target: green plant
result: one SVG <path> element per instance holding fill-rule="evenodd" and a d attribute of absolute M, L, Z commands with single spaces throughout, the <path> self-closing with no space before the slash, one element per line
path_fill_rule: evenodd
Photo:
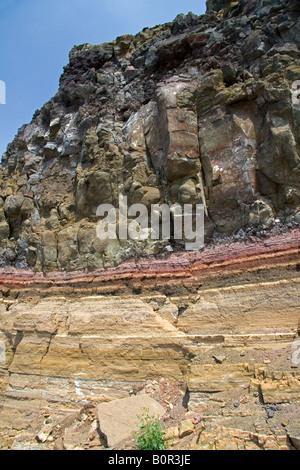
<path fill-rule="evenodd" d="M 164 430 L 158 418 L 149 415 L 149 409 L 144 409 L 144 414 L 138 417 L 140 421 L 139 431 L 134 434 L 134 439 L 139 451 L 140 450 L 166 450 L 167 446 L 167 442 Z"/>

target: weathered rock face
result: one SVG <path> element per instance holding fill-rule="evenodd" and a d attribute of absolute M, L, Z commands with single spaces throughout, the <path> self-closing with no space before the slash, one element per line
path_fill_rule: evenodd
<path fill-rule="evenodd" d="M 100 449 L 130 435 L 111 428 L 110 401 L 121 400 L 141 404 L 149 402 L 148 395 L 163 407 L 169 445 L 176 449 L 290 449 L 299 446 L 300 384 L 300 320 L 299 297 L 300 191 L 299 138 L 300 110 L 296 83 L 299 78 L 299 1 L 208 0 L 206 16 L 180 15 L 171 23 L 142 31 L 136 36 L 124 36 L 109 44 L 77 46 L 72 50 L 56 96 L 37 112 L 29 125 L 23 126 L 3 157 L 0 184 L 0 449 Z M 127 197 L 130 204 L 204 204 L 206 245 L 202 252 L 189 253 L 173 240 L 100 240 L 97 236 L 97 208 L 101 204 L 119 205 L 119 196 Z"/>
<path fill-rule="evenodd" d="M 145 400 L 136 400 L 147 407 L 148 394 L 163 406 L 169 435 L 175 437 L 174 448 L 277 448 L 289 448 L 289 436 L 297 436 L 300 411 L 299 334 L 300 320 L 299 297 L 299 231 L 293 231 L 287 234 L 251 244 L 242 242 L 207 249 L 202 253 L 173 254 L 154 260 L 131 261 L 114 268 L 91 273 L 55 273 L 46 275 L 6 268 L 0 271 L 0 448 L 44 448 L 49 449 L 100 448 L 104 445 L 116 445 L 128 435 L 127 425 L 137 422 L 136 417 L 111 419 L 110 410 L 116 411 L 113 401 L 146 394 Z M 127 424 L 125 434 L 117 424 L 118 419 Z M 285 426 L 295 424 L 297 429 L 283 428 L 282 421 Z M 200 425 L 193 430 L 193 423 Z M 193 443 L 184 440 L 194 438 Z M 106 407 L 104 402 L 113 402 Z"/>
<path fill-rule="evenodd" d="M 22 127 L 4 155 L 0 177 L 0 256 L 2 265 L 46 271 L 100 268 L 117 264 L 136 253 L 156 254 L 169 244 L 169 240 L 99 240 L 96 235 L 97 207 L 104 202 L 118 207 L 119 195 L 127 196 L 129 205 L 140 202 L 149 207 L 154 203 L 204 204 L 206 209 L 205 233 L 207 243 L 221 234 L 251 236 L 256 233 L 263 236 L 274 227 L 274 221 L 279 218 L 281 224 L 298 224 L 300 219 L 299 130 L 300 109 L 294 85 L 299 78 L 299 3 L 295 1 L 221 1 L 207 1 L 207 14 L 199 17 L 192 14 L 178 16 L 173 22 L 150 29 L 146 28 L 136 36 L 123 36 L 108 44 L 96 45 L 85 44 L 72 49 L 69 62 L 61 78 L 59 91 L 41 110 L 36 112 L 31 123 Z"/>

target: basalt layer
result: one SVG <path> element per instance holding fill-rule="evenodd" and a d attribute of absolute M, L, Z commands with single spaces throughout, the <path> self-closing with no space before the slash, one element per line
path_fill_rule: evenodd
<path fill-rule="evenodd" d="M 180 15 L 171 23 L 144 30 L 136 36 L 123 36 L 108 44 L 75 46 L 70 55 L 70 62 L 61 78 L 59 92 L 19 132 L 3 157 L 0 178 L 0 448 L 101 448 L 105 445 L 99 403 L 148 393 L 164 407 L 170 445 L 176 448 L 290 449 L 299 446 L 300 356 L 299 256 L 300 230 L 299 100 L 295 84 L 299 78 L 299 1 L 209 1 L 206 16 Z M 205 208 L 205 246 L 201 252 L 185 252 L 181 240 L 98 240 L 96 207 L 105 202 L 118 207 L 120 195 L 128 197 L 128 204 L 203 204 Z"/>
<path fill-rule="evenodd" d="M 22 127 L 3 156 L 0 180 L 0 257 L 2 265 L 44 271 L 94 269 L 115 265 L 137 253 L 157 254 L 169 244 L 174 249 L 181 249 L 180 240 L 145 240 L 140 242 L 129 240 L 99 240 L 96 235 L 97 207 L 106 202 L 118 208 L 119 196 L 127 196 L 129 206 L 140 202 L 148 208 L 154 204 L 203 204 L 206 212 L 205 225 L 206 244 L 225 234 L 246 238 L 253 235 L 265 236 L 277 219 L 282 224 L 300 224 L 299 105 L 297 87 L 299 76 L 299 2 L 293 0 L 224 2 L 209 2 L 206 16 L 180 15 L 171 23 L 144 30 L 136 36 L 121 36 L 111 43 L 96 45 L 85 44 L 73 48 L 61 79 L 58 93 L 35 114 L 31 123 Z"/>

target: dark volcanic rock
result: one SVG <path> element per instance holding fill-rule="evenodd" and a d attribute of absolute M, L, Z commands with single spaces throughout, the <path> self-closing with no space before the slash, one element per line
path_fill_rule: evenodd
<path fill-rule="evenodd" d="M 0 174 L 0 258 L 3 265 L 28 267 L 44 271 L 94 269 L 117 264 L 135 254 L 156 255 L 173 243 L 172 249 L 181 249 L 180 240 L 126 240 L 99 240 L 96 231 L 98 219 L 96 212 L 99 204 L 111 204 L 118 208 L 119 196 L 128 197 L 128 204 L 140 203 L 150 208 L 152 204 L 203 204 L 205 208 L 205 242 L 209 243 L 222 237 L 250 239 L 254 235 L 266 237 L 269 231 L 297 226 L 300 220 L 299 97 L 297 86 L 300 76 L 299 53 L 299 1 L 240 1 L 208 0 L 206 15 L 178 15 L 173 22 L 153 28 L 146 28 L 135 36 L 125 35 L 110 43 L 98 45 L 84 44 L 73 48 L 61 79 L 58 93 L 35 114 L 30 124 L 23 125 L 3 156 Z"/>

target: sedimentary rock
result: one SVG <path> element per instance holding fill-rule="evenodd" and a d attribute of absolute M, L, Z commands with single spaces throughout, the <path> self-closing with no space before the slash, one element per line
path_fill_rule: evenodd
<path fill-rule="evenodd" d="M 139 392 L 148 380 L 170 379 L 181 383 L 188 394 L 188 408 L 198 414 L 206 402 L 209 410 L 210 398 L 226 393 L 228 401 L 233 393 L 239 397 L 254 392 L 261 395 L 264 403 L 287 403 L 299 401 L 300 387 L 299 369 L 292 368 L 292 358 L 299 331 L 299 264 L 298 231 L 279 237 L 254 243 L 241 242 L 207 249 L 202 253 L 167 254 L 155 261 L 151 259 L 124 263 L 118 267 L 87 273 L 56 273 L 45 275 L 28 271 L 1 270 L 1 325 L 0 342 L 2 346 L 1 361 L 1 433 L 4 447 L 16 444 L 21 430 L 29 426 L 33 437 L 26 437 L 27 444 L 36 445 L 36 436 L 42 428 L 42 423 L 35 427 L 43 413 L 49 414 L 55 422 L 61 423 L 67 416 L 74 416 L 86 403 L 95 404 L 128 397 Z M 70 436 L 76 427 L 80 436 L 83 423 L 79 420 L 65 436 L 67 448 L 71 448 Z M 57 437 L 42 444 L 52 447 L 64 437 L 58 432 Z M 177 402 L 171 400 L 161 404 L 175 407 Z M 226 360 L 216 363 L 214 357 L 226 356 Z M 257 410 L 262 416 L 267 413 L 257 404 Z"/>
<path fill-rule="evenodd" d="M 121 399 L 108 403 L 104 403 L 98 406 L 98 415 L 100 432 L 105 445 L 108 447 L 118 448 L 118 446 L 123 440 L 132 438 L 134 434 L 138 432 L 139 428 L 142 424 L 142 419 L 145 419 L 145 410 L 147 410 L 147 415 L 159 418 L 165 414 L 166 410 L 155 400 L 147 395 L 138 395 L 127 398 Z"/>

